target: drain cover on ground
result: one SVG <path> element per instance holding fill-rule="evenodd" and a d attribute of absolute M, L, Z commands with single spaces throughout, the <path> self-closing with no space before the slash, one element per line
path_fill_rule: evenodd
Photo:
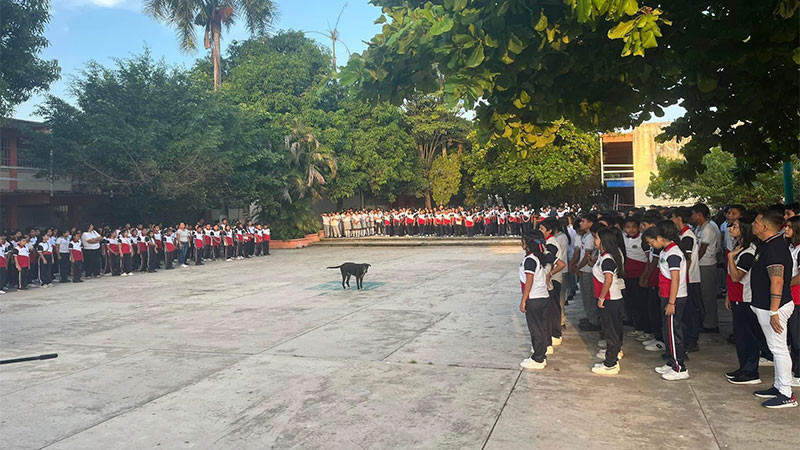
<path fill-rule="evenodd" d="M 342 286 L 340 281 L 335 282 L 334 281 L 325 283 L 309 288 L 309 289 L 320 290 L 343 290 Z M 365 281 L 361 284 L 363 285 L 363 290 L 368 291 L 379 287 L 387 283 L 384 282 L 373 282 Z M 348 289 L 356 290 L 356 285 L 355 280 L 351 279 L 350 286 Z"/>

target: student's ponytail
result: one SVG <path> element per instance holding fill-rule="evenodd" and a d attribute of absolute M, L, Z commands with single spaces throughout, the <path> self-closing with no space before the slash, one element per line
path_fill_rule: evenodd
<path fill-rule="evenodd" d="M 529 253 L 534 255 L 542 264 L 545 257 L 545 239 L 543 233 L 538 230 L 531 230 L 526 232 L 523 238 Z"/>

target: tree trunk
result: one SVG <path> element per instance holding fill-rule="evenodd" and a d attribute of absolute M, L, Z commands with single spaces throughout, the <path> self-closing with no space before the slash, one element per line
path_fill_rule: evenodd
<path fill-rule="evenodd" d="M 213 70 L 214 80 L 214 92 L 219 89 L 221 82 L 221 56 L 220 52 L 221 38 L 221 23 L 212 23 L 212 30 L 213 37 L 212 54 Z"/>
<path fill-rule="evenodd" d="M 432 209 L 432 202 L 431 193 L 430 191 L 426 191 L 425 194 L 425 201 L 426 209 Z"/>

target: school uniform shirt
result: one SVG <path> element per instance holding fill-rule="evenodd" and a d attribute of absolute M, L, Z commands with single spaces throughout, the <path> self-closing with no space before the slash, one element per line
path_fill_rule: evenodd
<path fill-rule="evenodd" d="M 790 276 L 793 268 L 792 257 L 782 233 L 778 233 L 757 246 L 751 273 L 750 283 L 752 292 L 752 301 L 751 306 L 765 310 L 770 310 L 771 296 L 770 288 L 771 284 L 767 269 L 776 266 L 783 266 L 784 270 L 782 294 L 779 307 L 791 301 Z"/>
<path fill-rule="evenodd" d="M 15 255 L 17 264 L 22 268 L 30 267 L 30 251 L 27 246 L 16 246 L 15 251 Z"/>
<path fill-rule="evenodd" d="M 202 233 L 203 245 L 205 246 L 209 246 L 211 245 L 212 237 L 212 230 L 208 229 L 203 229 Z"/>
<path fill-rule="evenodd" d="M 119 239 L 120 246 L 120 250 L 122 254 L 131 254 L 132 252 L 132 242 L 131 238 L 128 238 L 124 237 Z"/>
<path fill-rule="evenodd" d="M 525 256 L 519 267 L 520 282 L 524 293 L 526 280 L 527 282 L 526 274 L 533 274 L 533 283 L 528 297 L 529 299 L 544 298 L 549 298 L 549 293 L 546 278 L 548 272 L 546 268 L 533 253 Z"/>
<path fill-rule="evenodd" d="M 796 277 L 800 272 L 800 244 L 796 245 L 789 244 L 789 247 L 793 265 L 792 274 L 792 278 Z M 792 299 L 795 305 L 800 305 L 800 285 L 791 286 L 791 291 Z"/>
<path fill-rule="evenodd" d="M 582 260 L 587 254 L 591 254 L 595 249 L 594 242 L 594 238 L 590 232 L 586 232 L 581 238 L 581 247 L 580 260 Z M 587 264 L 580 269 L 580 272 L 585 273 L 591 273 L 593 269 L 591 265 Z"/>
<path fill-rule="evenodd" d="M 85 248 L 87 250 L 95 250 L 100 248 L 100 242 L 92 243 L 86 242 L 90 239 L 94 239 L 100 237 L 96 230 L 89 232 L 84 232 L 81 236 L 81 240 L 82 248 Z"/>
<path fill-rule="evenodd" d="M 7 264 L 6 255 L 10 248 L 10 244 L 7 242 L 2 243 L 4 244 L 0 244 L 0 268 L 6 268 Z M 0 289 L 2 289 L 2 286 L 0 286 Z"/>
<path fill-rule="evenodd" d="M 195 232 L 194 237 L 195 243 L 195 247 L 198 248 L 203 248 L 204 244 L 204 237 L 203 232 Z"/>
<path fill-rule="evenodd" d="M 175 237 L 171 235 L 168 235 L 164 237 L 164 244 L 166 252 L 170 253 L 175 251 L 176 247 L 175 246 Z"/>
<path fill-rule="evenodd" d="M 212 238 L 212 245 L 216 247 L 221 245 L 222 241 L 222 231 L 220 230 L 212 230 L 211 234 Z"/>
<path fill-rule="evenodd" d="M 233 232 L 231 231 L 225 231 L 223 235 L 224 237 L 226 247 L 227 246 L 233 246 Z"/>
<path fill-rule="evenodd" d="M 43 241 L 38 244 L 38 251 L 39 251 L 45 255 L 52 255 L 53 247 L 50 245 L 49 241 Z"/>
<path fill-rule="evenodd" d="M 267 228 L 263 230 L 263 233 L 264 241 L 270 241 L 271 232 L 269 228 Z"/>
<path fill-rule="evenodd" d="M 62 254 L 68 254 L 69 252 L 69 239 L 63 237 L 59 237 L 56 241 L 56 249 L 57 247 L 59 253 Z"/>
<path fill-rule="evenodd" d="M 154 233 L 154 238 L 156 247 L 160 250 L 162 247 L 163 246 L 162 237 L 161 233 Z"/>
<path fill-rule="evenodd" d="M 81 240 L 76 242 L 74 241 L 70 242 L 69 249 L 70 247 L 71 254 L 74 261 L 83 261 L 83 249 Z"/>
<path fill-rule="evenodd" d="M 699 255 L 700 241 L 690 227 L 685 226 L 680 235 L 680 247 L 689 258 L 689 283 L 701 283 L 700 272 Z"/>
<path fill-rule="evenodd" d="M 641 234 L 631 237 L 625 233 L 624 240 L 626 251 L 626 256 L 624 264 L 625 274 L 625 278 L 639 278 L 643 273 L 648 261 L 648 257 L 642 247 L 642 239 Z"/>
<path fill-rule="evenodd" d="M 117 253 L 120 251 L 120 247 L 119 240 L 115 238 L 109 238 L 108 241 L 108 246 L 111 251 L 115 253 Z"/>
<path fill-rule="evenodd" d="M 699 265 L 704 266 L 713 265 L 717 265 L 717 253 L 720 247 L 720 231 L 715 222 L 709 220 L 702 226 L 698 228 L 696 234 L 701 244 L 708 244 L 707 249 L 703 256 L 699 260 Z"/>
<path fill-rule="evenodd" d="M 751 270 L 755 254 L 756 246 L 752 243 L 748 248 L 741 251 L 734 260 L 736 267 L 746 273 L 739 282 L 734 282 L 728 273 L 726 281 L 729 302 L 741 302 L 750 303 L 752 300 L 752 292 L 750 286 L 750 282 Z"/>
<path fill-rule="evenodd" d="M 618 275 L 618 267 L 616 263 L 608 252 L 601 254 L 596 262 L 592 267 L 594 294 L 595 298 L 599 298 L 605 281 L 605 274 L 612 274 L 612 282 L 606 295 L 604 300 L 618 300 L 622 298 L 622 289 Z"/>
<path fill-rule="evenodd" d="M 673 242 L 660 252 L 658 265 L 659 273 L 659 296 L 669 299 L 672 277 L 672 270 L 679 269 L 679 286 L 676 298 L 688 297 L 687 282 L 687 274 L 686 260 L 683 252 L 677 244 Z"/>

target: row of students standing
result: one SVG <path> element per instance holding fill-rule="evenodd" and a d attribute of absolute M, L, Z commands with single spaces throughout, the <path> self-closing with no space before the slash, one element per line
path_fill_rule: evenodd
<path fill-rule="evenodd" d="M 53 281 L 81 283 L 86 278 L 98 278 L 102 275 L 121 276 L 131 276 L 135 272 L 154 272 L 161 268 L 172 269 L 176 261 L 182 267 L 188 267 L 187 262 L 194 261 L 196 265 L 202 265 L 204 260 L 231 261 L 270 254 L 269 246 L 271 233 L 269 226 L 248 222 L 244 224 L 238 223 L 232 227 L 224 220 L 220 225 L 198 224 L 192 231 L 183 223 L 174 228 L 157 225 L 133 227 L 129 225 L 115 229 L 107 228 L 96 230 L 91 224 L 83 231 L 75 229 L 60 231 L 48 228 L 44 233 L 34 227 L 24 234 L 20 231 L 2 233 L 0 237 L 0 294 L 5 294 L 7 289 L 25 290 L 31 285 L 45 288 L 52 287 Z"/>
<path fill-rule="evenodd" d="M 669 220 L 653 210 L 643 216 L 616 220 L 587 217 L 592 223 L 589 229 L 596 253 L 591 264 L 591 294 L 597 308 L 602 336 L 597 356 L 604 361 L 592 367 L 591 372 L 602 375 L 619 374 L 623 339 L 623 311 L 627 309 L 635 329 L 626 335 L 644 344 L 646 349 L 664 354 L 665 363 L 654 368 L 664 381 L 677 381 L 689 378 L 686 353 L 689 348 L 696 347 L 703 320 L 704 308 L 700 291 L 699 254 L 700 240 L 688 224 L 689 208 L 668 210 Z M 755 396 L 765 399 L 762 405 L 771 409 L 798 406 L 790 386 L 800 386 L 800 216 L 785 218 L 783 211 L 766 209 L 735 220 L 727 229 L 736 245 L 727 256 L 727 288 L 726 307 L 732 310 L 738 369 L 724 374 L 732 384 L 760 384 L 758 369 L 761 356 L 775 361 L 774 387 L 754 392 Z M 560 326 L 556 327 L 554 292 L 560 282 L 557 275 L 564 269 L 559 262 L 560 245 L 554 238 L 552 224 L 544 221 L 539 229 L 525 234 L 521 242 L 525 253 L 520 269 L 522 292 L 520 310 L 525 313 L 531 338 L 531 355 L 520 363 L 523 368 L 541 370 L 547 366 L 546 359 L 562 341 Z"/>

